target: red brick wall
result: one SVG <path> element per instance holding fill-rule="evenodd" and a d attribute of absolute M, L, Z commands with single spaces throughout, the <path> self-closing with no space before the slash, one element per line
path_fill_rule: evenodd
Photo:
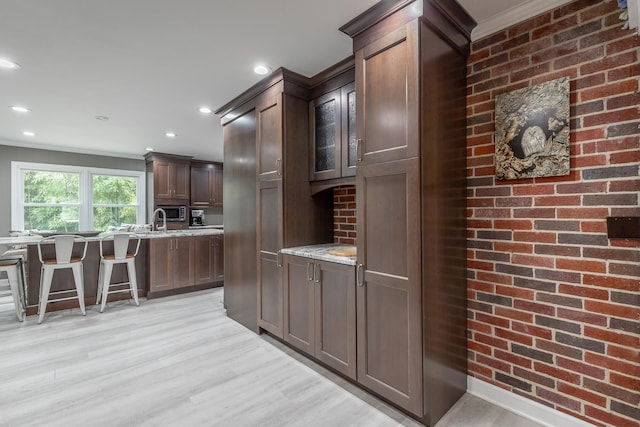
<path fill-rule="evenodd" d="M 640 122 L 638 84 L 640 38 L 628 30 L 623 30 L 616 1 L 578 0 L 475 42 L 468 63 L 468 223 L 469 375 L 601 426 L 640 426 L 640 240 L 608 240 L 606 228 L 606 216 L 639 216 Z M 494 180 L 494 101 L 497 94 L 561 77 L 570 76 L 571 100 L 571 171 L 570 176 L 502 181 Z"/>
<path fill-rule="evenodd" d="M 339 243 L 351 245 L 356 245 L 356 189 L 353 184 L 348 186 L 342 186 L 334 188 L 334 243 Z"/>

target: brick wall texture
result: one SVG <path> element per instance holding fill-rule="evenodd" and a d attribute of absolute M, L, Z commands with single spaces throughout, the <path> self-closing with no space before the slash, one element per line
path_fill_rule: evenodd
<path fill-rule="evenodd" d="M 640 240 L 607 239 L 606 216 L 640 216 L 640 96 L 638 92 L 640 38 L 633 32 L 622 28 L 616 1 L 577 0 L 474 42 L 468 64 L 468 239 L 469 375 L 599 426 L 640 426 Z M 496 95 L 561 77 L 569 75 L 571 92 L 571 172 L 569 176 L 501 181 L 494 179 L 494 124 Z"/>
<path fill-rule="evenodd" d="M 338 243 L 350 245 L 356 245 L 356 189 L 354 185 L 335 187 L 333 191 L 334 205 L 334 243 Z"/>

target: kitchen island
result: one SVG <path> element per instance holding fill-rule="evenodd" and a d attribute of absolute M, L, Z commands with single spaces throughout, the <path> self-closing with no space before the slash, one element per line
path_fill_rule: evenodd
<path fill-rule="evenodd" d="M 206 228 L 175 231 L 138 233 L 142 240 L 135 263 L 139 295 L 151 298 L 215 287 L 223 285 L 223 230 Z M 38 242 L 42 240 L 42 236 L 0 237 L 0 245 L 27 245 L 27 315 L 36 314 L 39 301 L 41 266 L 38 254 Z M 99 242 L 102 235 L 87 238 L 87 252 L 83 264 L 83 271 L 85 302 L 87 306 L 94 305 L 96 300 L 100 255 Z M 58 270 L 54 275 L 51 291 L 72 290 L 74 286 L 71 270 Z M 47 312 L 78 307 L 77 298 L 63 301 L 48 303 Z M 125 265 L 114 265 L 111 283 L 118 283 L 128 281 Z M 47 245 L 42 248 L 44 258 L 53 258 L 53 245 Z M 128 293 L 109 295 L 109 301 L 129 298 Z M 75 243 L 74 254 L 81 255 L 81 244 Z M 113 242 L 105 241 L 105 250 L 109 250 Z"/>

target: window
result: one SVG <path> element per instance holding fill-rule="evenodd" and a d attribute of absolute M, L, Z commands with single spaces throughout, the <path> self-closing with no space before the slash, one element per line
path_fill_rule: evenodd
<path fill-rule="evenodd" d="M 141 171 L 116 170 L 33 163 L 12 162 L 12 230 L 52 230 L 68 232 L 91 230 L 105 230 L 110 226 L 117 226 L 123 223 L 134 224 L 145 222 L 145 207 L 144 202 L 145 174 Z"/>

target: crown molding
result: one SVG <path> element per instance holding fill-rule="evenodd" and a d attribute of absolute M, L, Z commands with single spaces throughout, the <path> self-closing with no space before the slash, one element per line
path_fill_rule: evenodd
<path fill-rule="evenodd" d="M 538 15 L 565 4 L 569 3 L 574 0 L 538 0 L 534 1 L 529 1 L 517 6 L 510 8 L 479 23 L 472 31 L 470 40 L 475 41 L 482 38 Z"/>

